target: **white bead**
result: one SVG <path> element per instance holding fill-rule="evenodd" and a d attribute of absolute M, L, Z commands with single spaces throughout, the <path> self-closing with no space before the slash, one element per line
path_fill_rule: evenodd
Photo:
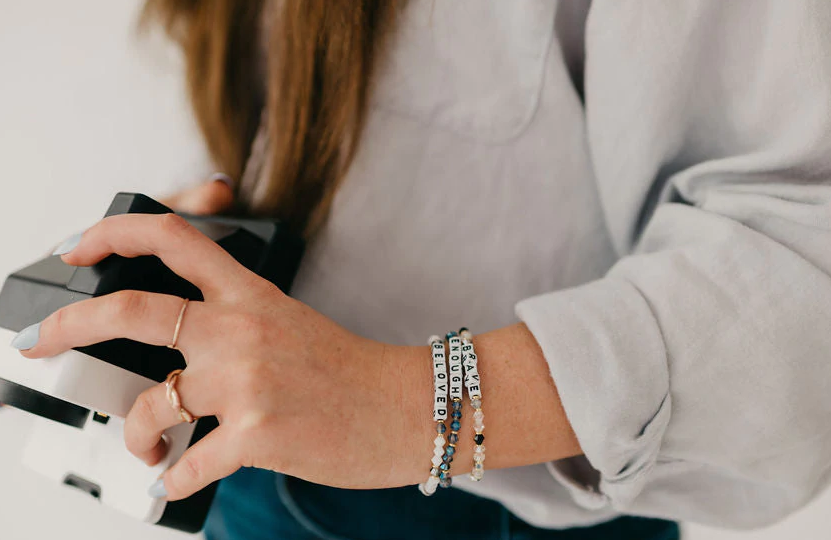
<path fill-rule="evenodd" d="M 448 416 L 448 397 L 449 385 L 447 369 L 447 353 L 444 341 L 439 335 L 433 335 L 427 340 L 431 350 L 431 358 L 433 365 L 434 398 L 433 417 L 434 421 L 445 421 Z M 431 471 L 430 476 L 426 482 L 418 486 L 420 492 L 427 496 L 434 495 L 440 482 L 438 475 L 438 468 L 443 462 L 444 449 L 446 441 L 445 436 L 439 433 L 433 441 L 435 446 L 431 462 L 434 467 Z"/>
<path fill-rule="evenodd" d="M 481 381 L 478 369 L 478 358 L 475 352 L 472 340 L 472 335 L 467 331 L 462 335 L 464 359 L 463 365 L 464 369 L 464 384 L 467 391 L 471 398 L 471 403 L 475 410 L 473 417 L 474 430 L 476 434 L 482 434 L 485 428 L 484 421 L 484 413 L 481 409 Z M 481 480 L 484 474 L 484 469 L 482 465 L 485 460 L 485 449 L 484 445 L 476 445 L 474 449 L 473 462 L 477 465 L 471 473 L 470 478 L 475 481 Z"/>
<path fill-rule="evenodd" d="M 462 358 L 460 340 L 457 336 L 449 340 L 450 347 L 449 362 L 450 384 L 450 399 L 463 399 L 463 373 Z"/>
<path fill-rule="evenodd" d="M 428 496 L 435 494 L 438 486 L 438 482 L 434 483 L 429 480 L 424 483 L 419 485 L 419 490 L 423 495 Z M 431 476 L 430 478 L 436 478 Z"/>

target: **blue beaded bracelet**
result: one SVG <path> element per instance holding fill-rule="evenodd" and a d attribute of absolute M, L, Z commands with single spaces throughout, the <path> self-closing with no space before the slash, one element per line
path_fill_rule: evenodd
<path fill-rule="evenodd" d="M 461 376 L 462 352 L 461 353 L 462 344 L 461 339 L 456 332 L 449 332 L 446 336 L 448 344 L 448 353 L 451 377 L 450 395 L 452 412 L 451 413 L 452 420 L 450 424 L 451 433 L 448 437 L 448 444 L 442 458 L 444 462 L 440 466 L 440 481 L 439 486 L 443 488 L 449 488 L 452 484 L 452 478 L 450 474 L 451 464 L 453 460 L 458 440 L 458 433 L 461 427 L 462 409 L 462 386 L 460 381 L 458 386 L 458 390 L 454 391 L 454 387 L 452 383 L 452 379 L 454 372 L 454 366 L 458 366 L 459 375 Z"/>

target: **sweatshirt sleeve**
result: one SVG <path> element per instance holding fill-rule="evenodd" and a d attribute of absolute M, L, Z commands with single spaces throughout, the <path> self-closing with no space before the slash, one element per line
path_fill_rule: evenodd
<path fill-rule="evenodd" d="M 637 21 L 644 31 L 622 46 L 628 18 L 646 16 L 612 3 L 594 2 L 587 32 L 603 35 L 588 44 L 587 102 L 590 142 L 610 228 L 636 238 L 604 278 L 575 288 L 548 293 L 521 301 L 515 311 L 540 343 L 567 414 L 590 465 L 600 474 L 596 485 L 584 486 L 554 465 L 553 472 L 583 506 L 739 528 L 755 527 L 776 521 L 807 503 L 828 484 L 831 467 L 831 214 L 831 79 L 818 60 L 829 61 L 831 12 L 820 4 L 801 0 L 774 8 L 787 14 L 761 12 L 747 20 L 712 4 L 691 20 L 694 29 L 671 29 L 692 36 L 699 25 L 729 32 L 734 17 L 734 49 L 722 49 L 696 72 L 705 41 L 668 48 L 660 21 Z M 758 23 L 761 16 L 777 16 L 778 30 L 750 35 L 741 25 Z M 633 59 L 620 56 L 647 51 L 654 58 L 639 57 L 644 73 L 629 73 Z M 677 62 L 689 66 L 692 73 L 673 73 L 657 69 Z M 639 193 L 643 194 L 638 208 L 626 206 Z M 716 33 L 698 35 L 701 40 L 719 40 Z M 626 108 L 651 102 L 636 114 Z M 650 212 L 647 192 L 658 200 Z M 676 109 L 679 94 L 688 111 Z"/>

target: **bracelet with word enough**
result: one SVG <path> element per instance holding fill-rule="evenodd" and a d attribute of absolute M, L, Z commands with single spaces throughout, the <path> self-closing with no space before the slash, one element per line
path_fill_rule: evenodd
<path fill-rule="evenodd" d="M 462 342 L 457 332 L 449 332 L 446 336 L 448 344 L 448 354 L 450 370 L 450 396 L 452 408 L 452 421 L 450 425 L 451 432 L 448 438 L 448 444 L 442 458 L 444 462 L 440 466 L 441 472 L 443 476 L 440 480 L 440 487 L 447 488 L 453 484 L 450 475 L 450 470 L 459 438 L 458 434 L 461 426 L 463 390 L 462 385 Z"/>

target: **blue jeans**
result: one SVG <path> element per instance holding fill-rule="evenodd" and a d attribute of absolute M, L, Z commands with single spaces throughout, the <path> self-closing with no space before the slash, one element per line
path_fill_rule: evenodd
<path fill-rule="evenodd" d="M 677 540 L 680 536 L 677 524 L 663 520 L 629 517 L 624 517 L 592 527 L 563 530 L 550 530 L 533 527 L 514 516 L 498 503 L 455 489 L 441 490 L 431 498 L 423 497 L 415 487 L 391 489 L 355 491 L 325 487 L 271 472 L 254 469 L 243 469 L 221 483 L 206 526 L 208 540 L 540 540 Z"/>

